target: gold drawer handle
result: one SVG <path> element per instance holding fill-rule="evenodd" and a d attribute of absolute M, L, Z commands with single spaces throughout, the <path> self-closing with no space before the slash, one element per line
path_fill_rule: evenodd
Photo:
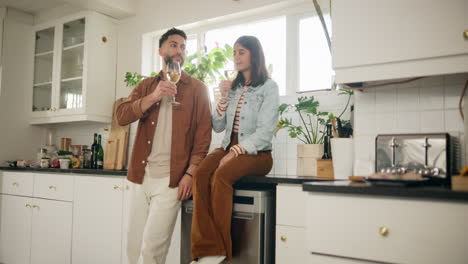
<path fill-rule="evenodd" d="M 380 227 L 379 230 L 379 234 L 384 237 L 387 237 L 389 235 L 389 231 L 388 228 L 384 227 Z"/>
<path fill-rule="evenodd" d="M 56 186 L 51 185 L 47 188 L 56 190 Z"/>
<path fill-rule="evenodd" d="M 115 185 L 114 185 L 113 189 L 116 190 L 120 188 L 119 186 Z"/>
<path fill-rule="evenodd" d="M 41 208 L 37 205 L 32 205 L 32 208 L 35 208 L 39 209 Z"/>
<path fill-rule="evenodd" d="M 287 237 L 284 235 L 281 236 L 281 241 L 284 242 L 288 241 L 287 240 Z"/>
<path fill-rule="evenodd" d="M 25 207 L 30 208 L 31 208 L 31 205 L 30 204 L 26 204 Z"/>
<path fill-rule="evenodd" d="M 129 190 L 129 186 L 127 184 L 125 188 L 127 190 Z"/>
<path fill-rule="evenodd" d="M 18 187 L 19 185 L 17 182 L 13 182 L 12 185 Z"/>
<path fill-rule="evenodd" d="M 463 33 L 464 38 L 467 40 L 468 40 L 468 30 L 465 30 Z"/>

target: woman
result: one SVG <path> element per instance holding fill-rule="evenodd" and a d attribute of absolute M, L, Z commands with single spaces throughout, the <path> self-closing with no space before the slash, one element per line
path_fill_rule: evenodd
<path fill-rule="evenodd" d="M 192 225 L 191 244 L 193 263 L 220 263 L 225 259 L 232 260 L 231 222 L 233 191 L 232 185 L 241 178 L 248 175 L 265 176 L 271 169 L 273 163 L 271 153 L 272 146 L 271 142 L 278 117 L 279 96 L 277 84 L 268 77 L 263 50 L 261 45 L 257 38 L 252 36 L 242 36 L 234 44 L 234 63 L 238 73 L 234 81 L 222 81 L 219 86 L 222 97 L 212 115 L 212 122 L 214 130 L 219 133 L 225 131 L 222 147 L 214 150 L 201 162 L 194 177 L 193 186 L 194 210 Z"/>

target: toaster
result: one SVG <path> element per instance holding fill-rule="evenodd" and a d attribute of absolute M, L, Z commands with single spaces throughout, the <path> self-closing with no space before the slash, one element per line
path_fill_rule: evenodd
<path fill-rule="evenodd" d="M 376 136 L 375 153 L 375 171 L 384 173 L 401 174 L 412 171 L 422 175 L 424 177 L 430 179 L 432 183 L 450 186 L 452 173 L 459 170 L 460 150 L 460 146 L 458 138 L 445 133 L 434 133 L 432 134 L 385 134 Z"/>

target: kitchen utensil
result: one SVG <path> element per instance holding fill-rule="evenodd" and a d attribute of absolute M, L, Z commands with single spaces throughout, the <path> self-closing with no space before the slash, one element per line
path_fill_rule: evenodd
<path fill-rule="evenodd" d="M 118 138 L 114 138 L 110 140 L 107 140 L 106 148 L 104 156 L 104 169 L 108 169 L 112 170 L 115 169 L 117 161 L 117 156 L 119 143 L 119 139 Z"/>
<path fill-rule="evenodd" d="M 104 155 L 104 159 L 106 160 L 106 154 L 111 156 L 107 161 L 112 160 L 112 156 L 115 154 L 110 153 L 107 149 L 112 150 L 111 148 L 114 148 L 116 153 L 116 157 L 115 166 L 112 168 L 116 170 L 121 170 L 125 168 L 127 155 L 128 145 L 129 129 L 129 125 L 125 126 L 120 126 L 116 118 L 116 110 L 119 105 L 127 99 L 125 98 L 119 98 L 114 104 L 113 118 L 111 128 L 111 130 L 106 147 L 106 152 Z M 110 146 L 109 145 L 109 141 L 116 144 L 115 148 Z M 109 167 L 110 166 L 108 162 Z"/>
<path fill-rule="evenodd" d="M 336 118 L 337 125 L 336 129 L 338 134 L 338 137 L 344 137 L 343 129 L 342 125 L 341 120 L 340 118 Z"/>
<path fill-rule="evenodd" d="M 71 138 L 61 138 L 61 141 L 60 150 L 67 151 L 71 151 L 69 150 L 70 148 L 71 142 Z"/>
<path fill-rule="evenodd" d="M 332 122 L 332 125 L 333 129 L 332 130 L 334 139 L 335 138 L 339 138 L 339 135 L 337 131 L 337 125 L 336 118 L 333 118 L 331 122 Z"/>

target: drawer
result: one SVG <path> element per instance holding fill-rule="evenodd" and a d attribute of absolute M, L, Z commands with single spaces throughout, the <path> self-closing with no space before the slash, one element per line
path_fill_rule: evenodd
<path fill-rule="evenodd" d="M 293 263 L 311 263 L 312 254 L 307 250 L 305 242 L 306 238 L 305 228 L 297 227 L 286 226 L 276 225 L 276 263 L 280 264 Z"/>
<path fill-rule="evenodd" d="M 468 253 L 466 249 L 468 244 L 468 226 L 465 221 L 468 217 L 468 203 L 453 203 L 437 201 L 403 200 L 365 196 L 314 194 L 311 193 L 308 198 L 307 207 L 307 247 L 310 252 L 377 261 L 396 263 L 455 263 L 468 263 Z"/>
<path fill-rule="evenodd" d="M 302 185 L 294 185 L 282 184 L 277 186 L 276 214 L 276 224 L 281 225 L 293 226 L 300 227 L 305 227 L 306 211 L 306 203 L 307 193 L 302 191 Z"/>
<path fill-rule="evenodd" d="M 35 175 L 34 188 L 34 197 L 66 201 L 73 201 L 74 181 L 74 176 L 69 175 L 53 174 L 41 174 L 43 173 Z"/>
<path fill-rule="evenodd" d="M 1 193 L 8 194 L 24 196 L 32 196 L 33 192 L 34 174 L 30 173 L 24 173 L 12 172 L 4 171 L 3 174 L 0 174 L 0 187 Z"/>

